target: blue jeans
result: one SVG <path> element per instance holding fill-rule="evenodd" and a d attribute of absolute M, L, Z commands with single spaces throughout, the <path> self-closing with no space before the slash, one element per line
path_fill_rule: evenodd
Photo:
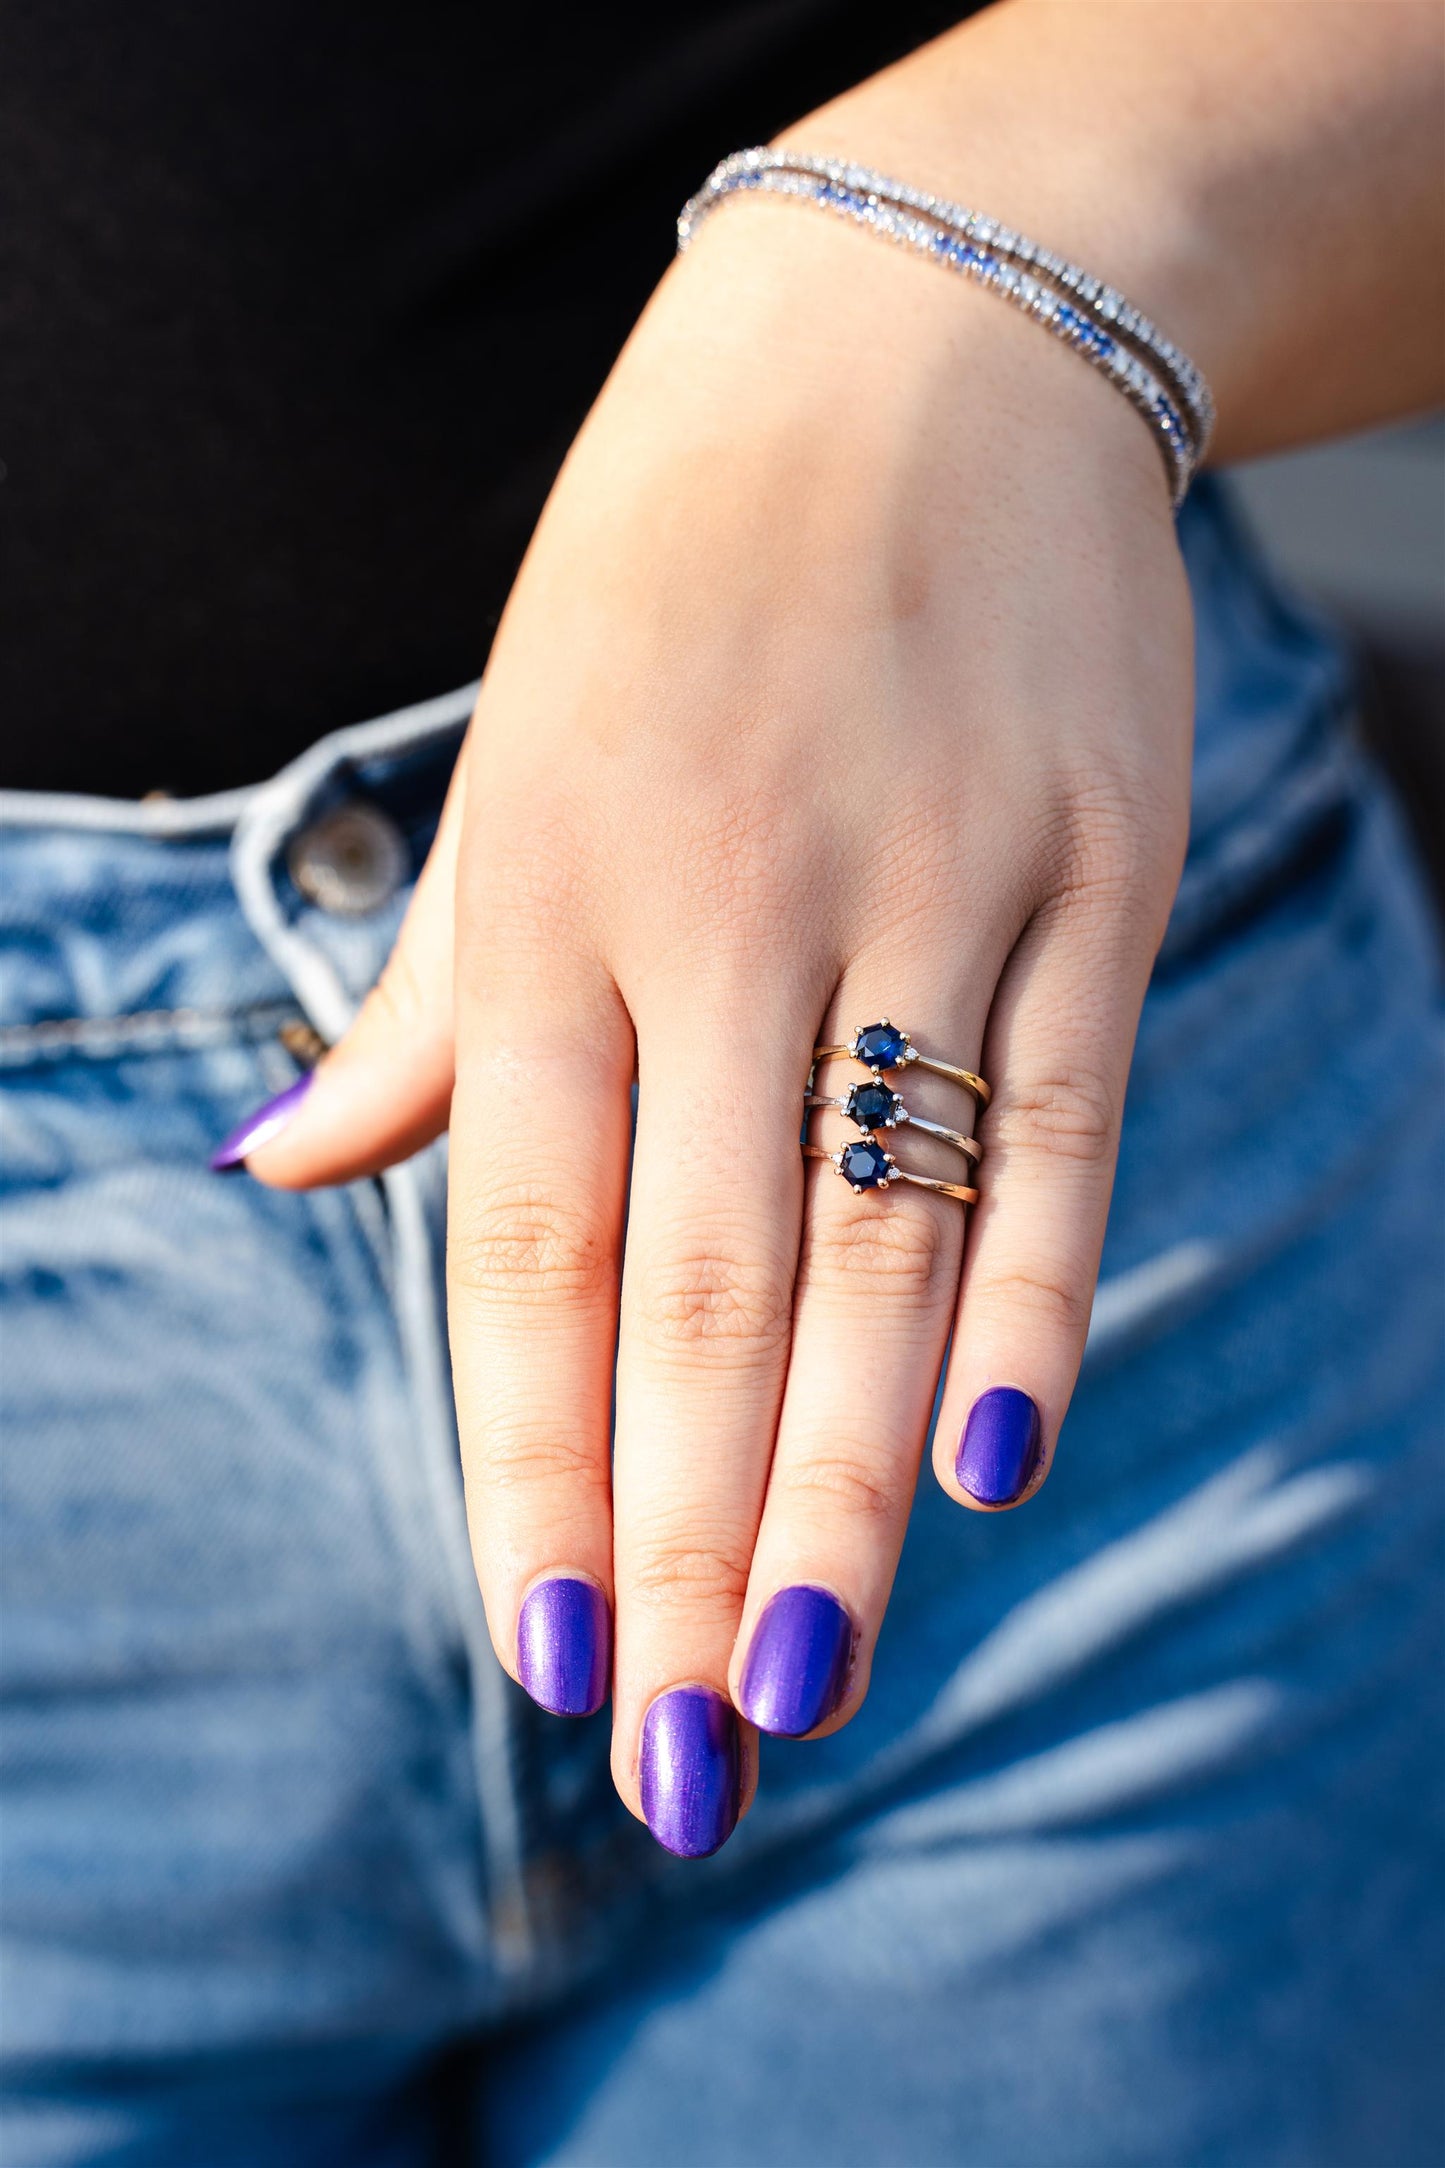
<path fill-rule="evenodd" d="M 824 1743 L 765 1742 L 757 1809 L 714 1861 L 673 1861 L 617 1805 L 607 1775 L 607 1721 L 548 1718 L 511 1686 L 490 1654 L 464 1540 L 438 1282 L 442 1152 L 343 1191 L 287 1196 L 205 1172 L 214 1140 L 294 1073 L 276 1030 L 300 1017 L 333 1036 L 381 965 L 407 885 L 360 913 L 307 879 L 296 842 L 363 801 L 419 864 L 468 704 L 465 695 L 334 736 L 259 788 L 179 805 L 8 797 L 0 953 L 5 1441 L 3 1893 L 6 2168 L 407 2168 L 472 2161 L 500 2168 L 1434 2168 L 1445 2155 L 1442 2071 L 1440 1041 L 1432 925 L 1390 801 L 1349 734 L 1349 681 L 1335 648 L 1274 591 L 1208 487 L 1182 520 L 1199 622 L 1199 729 L 1190 860 L 1144 1013 L 1086 1371 L 1048 1489 L 1016 1516 L 965 1516 L 924 1480 L 864 1712 Z"/>

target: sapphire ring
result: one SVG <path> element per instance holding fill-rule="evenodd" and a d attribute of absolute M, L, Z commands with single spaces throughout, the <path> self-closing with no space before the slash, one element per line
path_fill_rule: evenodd
<path fill-rule="evenodd" d="M 824 1147 L 804 1142 L 802 1149 L 805 1156 L 828 1160 L 858 1194 L 874 1189 L 887 1189 L 892 1182 L 899 1180 L 972 1204 L 978 1201 L 979 1191 L 975 1187 L 953 1183 L 911 1172 L 898 1166 L 892 1155 L 872 1137 L 842 1146 L 833 1153 Z"/>
<path fill-rule="evenodd" d="M 973 1093 L 980 1107 L 986 1106 L 991 1096 L 990 1089 L 983 1079 L 970 1070 L 922 1053 L 914 1044 L 909 1034 L 884 1018 L 880 1022 L 860 1027 L 846 1044 L 816 1046 L 813 1051 L 814 1064 L 831 1057 L 851 1057 L 870 1069 L 876 1078 L 886 1072 L 914 1065 L 959 1083 Z"/>
<path fill-rule="evenodd" d="M 911 1112 L 900 1095 L 876 1076 L 868 1082 L 856 1084 L 842 1098 L 806 1093 L 804 1102 L 807 1109 L 830 1108 L 841 1112 L 867 1135 L 906 1124 L 955 1146 L 977 1167 L 982 1155 L 981 1146 L 970 1136 Z"/>

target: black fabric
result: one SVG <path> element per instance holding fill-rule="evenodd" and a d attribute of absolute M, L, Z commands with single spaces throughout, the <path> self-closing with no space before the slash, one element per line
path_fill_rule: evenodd
<path fill-rule="evenodd" d="M 249 0 L 238 8 L 178 0 L 0 0 L 0 727 L 0 781 L 13 786 L 191 793 L 263 776 L 327 728 L 461 682 L 479 669 L 511 579 L 562 453 L 671 250 L 674 213 L 718 155 L 767 134 L 968 12 L 966 6 L 819 0 L 715 0 L 715 5 L 493 6 L 486 0 Z"/>

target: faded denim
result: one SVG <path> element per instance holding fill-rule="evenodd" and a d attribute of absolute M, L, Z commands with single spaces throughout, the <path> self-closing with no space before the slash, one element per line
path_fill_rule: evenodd
<path fill-rule="evenodd" d="M 757 1808 L 711 1862 L 672 1861 L 614 1801 L 605 1715 L 572 1724 L 534 1709 L 492 1659 L 466 1552 L 440 1308 L 441 1152 L 344 1191 L 290 1197 L 205 1171 L 216 1139 L 295 1073 L 275 1031 L 296 1016 L 334 1036 L 386 955 L 405 897 L 360 920 L 328 916 L 291 885 L 284 847 L 317 809 L 359 795 L 388 810 L 421 862 L 469 696 L 334 735 L 265 786 L 175 806 L 13 796 L 1 800 L 0 1053 L 6 1066 L 1 1233 L 5 1481 L 3 1865 L 5 2168 L 422 2168 L 1365 2168 L 1432 2168 L 1445 2154 L 1442 2066 L 1442 1126 L 1438 966 L 1431 919 L 1392 804 L 1351 734 L 1349 672 L 1329 639 L 1271 587 L 1208 486 L 1182 518 L 1199 624 L 1199 725 L 1190 859 L 1144 1013 L 1086 1372 L 1049 1486 L 1017 1516 L 964 1515 L 925 1479 L 863 1714 L 821 1744 L 766 1740 Z"/>

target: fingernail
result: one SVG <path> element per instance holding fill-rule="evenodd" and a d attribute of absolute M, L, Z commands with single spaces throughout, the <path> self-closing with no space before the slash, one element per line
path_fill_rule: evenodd
<path fill-rule="evenodd" d="M 798 1738 L 812 1730 L 836 1709 L 844 1691 L 853 1639 L 852 1621 L 839 1601 L 824 1589 L 803 1585 L 782 1589 L 766 1604 L 754 1632 L 742 1672 L 740 1698 L 744 1715 L 766 1733 Z"/>
<path fill-rule="evenodd" d="M 533 1700 L 550 1713 L 565 1716 L 586 1716 L 600 1708 L 607 1693 L 610 1649 L 610 1617 L 606 1597 L 597 1585 L 580 1577 L 556 1576 L 536 1584 L 523 1602 L 518 1619 L 517 1664 L 522 1685 Z"/>
<path fill-rule="evenodd" d="M 211 1155 L 209 1165 L 212 1171 L 222 1173 L 241 1170 L 248 1155 L 275 1136 L 290 1121 L 314 1082 L 314 1072 L 307 1072 L 285 1090 L 267 1101 L 230 1133 Z"/>
<path fill-rule="evenodd" d="M 699 1687 L 678 1687 L 661 1694 L 650 1706 L 644 1719 L 640 1755 L 640 1787 L 644 1817 L 654 1837 L 671 1852 L 687 1858 L 705 1857 L 719 1849 L 735 1827 L 739 1808 L 740 1758 L 737 1718 L 729 1703 L 718 1693 Z"/>
<path fill-rule="evenodd" d="M 1012 1502 L 1024 1491 L 1038 1464 L 1041 1441 L 1040 1413 L 1030 1395 L 1013 1387 L 997 1387 L 985 1392 L 974 1404 L 967 1419 L 956 1461 L 956 1476 L 961 1487 L 981 1503 L 1000 1505 Z"/>

